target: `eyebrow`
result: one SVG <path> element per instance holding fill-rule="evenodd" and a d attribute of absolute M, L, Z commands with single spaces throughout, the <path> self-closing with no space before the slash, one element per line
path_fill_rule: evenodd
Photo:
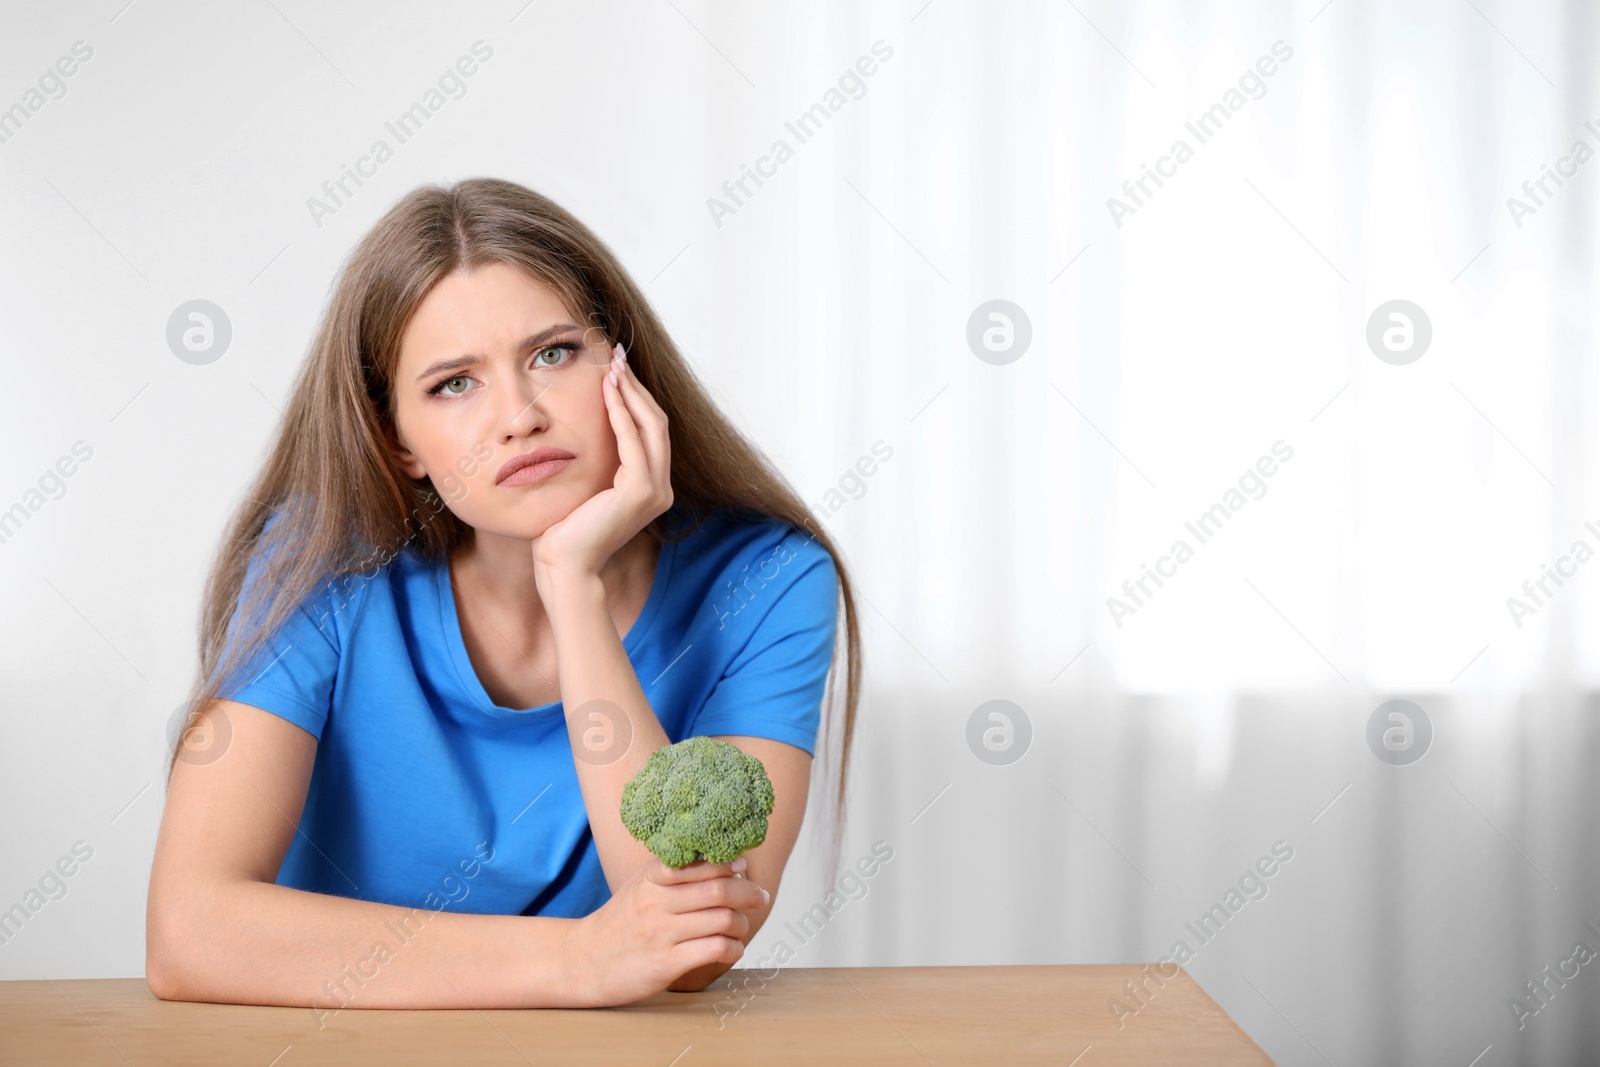
<path fill-rule="evenodd" d="M 478 363 L 482 357 L 475 354 L 465 355 L 437 361 L 428 367 L 415 381 L 420 382 L 441 373 L 470 367 Z M 571 323 L 563 323 L 542 330 L 526 338 L 518 347 L 519 351 L 538 345 L 552 337 L 568 331 L 580 329 L 578 325 Z"/>

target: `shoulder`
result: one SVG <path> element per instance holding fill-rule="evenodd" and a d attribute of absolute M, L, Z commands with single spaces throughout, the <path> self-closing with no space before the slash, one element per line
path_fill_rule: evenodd
<path fill-rule="evenodd" d="M 413 546 L 406 546 L 397 551 L 372 554 L 324 579 L 304 609 L 342 654 L 358 645 L 390 642 L 411 635 L 422 641 L 437 639 L 440 620 L 439 568 L 444 564 L 418 552 Z"/>
<path fill-rule="evenodd" d="M 772 516 L 720 513 L 704 521 L 677 546 L 678 557 L 673 583 L 681 596 L 698 600 L 701 617 L 716 631 L 728 630 L 733 622 L 808 627 L 826 626 L 835 615 L 838 592 L 837 568 L 830 552 L 805 529 Z M 737 628 L 748 634 L 747 624 Z"/>
<path fill-rule="evenodd" d="M 416 602 L 418 596 L 432 590 L 437 566 L 409 545 L 397 550 L 381 550 L 372 546 L 352 545 L 341 561 L 319 560 L 310 587 L 305 587 L 297 608 L 312 619 L 336 647 L 342 646 L 374 599 L 396 608 Z M 298 551 L 293 535 L 281 530 L 277 538 L 262 537 L 249 564 L 246 585 L 262 579 L 271 560 L 281 553 L 292 558 Z M 278 522 L 276 514 L 267 524 L 269 528 Z"/>
<path fill-rule="evenodd" d="M 401 616 L 431 610 L 438 598 L 441 569 L 446 566 L 445 561 L 425 555 L 412 545 L 406 545 L 398 550 L 369 554 L 359 566 L 341 576 L 338 581 L 343 588 L 368 600 L 377 600 L 387 605 L 385 609 Z"/>
<path fill-rule="evenodd" d="M 829 581 L 836 580 L 836 566 L 831 553 L 805 529 L 770 515 L 722 511 L 712 514 L 684 539 L 679 549 L 680 557 L 717 577 L 727 580 L 754 574 L 764 582 L 779 581 L 785 585 L 813 571 L 826 571 Z"/>

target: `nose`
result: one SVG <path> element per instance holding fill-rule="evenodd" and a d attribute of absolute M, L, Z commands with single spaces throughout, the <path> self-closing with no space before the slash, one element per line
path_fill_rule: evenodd
<path fill-rule="evenodd" d="M 501 441 L 509 441 L 519 437 L 526 437 L 544 426 L 547 420 L 539 399 L 550 386 L 530 374 L 515 374 L 509 380 L 509 385 L 502 392 L 496 415 L 498 423 L 497 433 Z"/>

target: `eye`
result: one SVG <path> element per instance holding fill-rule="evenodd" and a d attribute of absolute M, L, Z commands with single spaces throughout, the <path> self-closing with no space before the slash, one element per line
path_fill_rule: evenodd
<path fill-rule="evenodd" d="M 439 394 L 450 396 L 462 396 L 465 390 L 454 390 L 445 388 L 455 382 L 466 382 L 471 380 L 465 376 L 458 375 L 440 382 L 429 390 L 430 395 Z"/>
<path fill-rule="evenodd" d="M 575 343 L 561 343 L 543 348 L 536 353 L 534 358 L 537 365 L 544 367 L 555 367 L 571 361 L 566 359 L 555 362 L 545 362 L 544 357 L 549 353 L 564 353 L 569 357 L 580 347 Z"/>

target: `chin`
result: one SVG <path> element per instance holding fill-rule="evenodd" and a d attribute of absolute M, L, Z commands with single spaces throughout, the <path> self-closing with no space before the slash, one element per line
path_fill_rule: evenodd
<path fill-rule="evenodd" d="M 480 512 L 466 512 L 453 508 L 456 518 L 473 530 L 473 534 L 508 539 L 531 540 L 539 537 L 559 519 L 543 512 L 537 515 L 522 516 L 502 510 L 492 514 L 484 514 Z"/>
<path fill-rule="evenodd" d="M 543 536 L 549 526 L 533 528 L 502 524 L 487 524 L 474 526 L 474 534 L 478 536 L 489 536 L 500 539 L 532 542 Z"/>
<path fill-rule="evenodd" d="M 532 540 L 542 537 L 549 529 L 571 514 L 576 505 L 568 506 L 565 501 L 527 500 L 521 508 L 505 509 L 495 516 L 484 516 L 482 525 L 474 524 L 478 529 L 505 537 Z"/>
<path fill-rule="evenodd" d="M 577 508 L 607 487 L 576 483 L 558 484 L 563 475 L 558 475 L 556 479 L 536 487 L 490 488 L 489 495 L 503 497 L 495 502 L 498 506 L 471 516 L 457 514 L 465 522 L 482 532 L 504 537 L 531 540 L 543 536 L 547 530 L 572 514 Z M 521 492 L 521 500 L 510 494 Z"/>

